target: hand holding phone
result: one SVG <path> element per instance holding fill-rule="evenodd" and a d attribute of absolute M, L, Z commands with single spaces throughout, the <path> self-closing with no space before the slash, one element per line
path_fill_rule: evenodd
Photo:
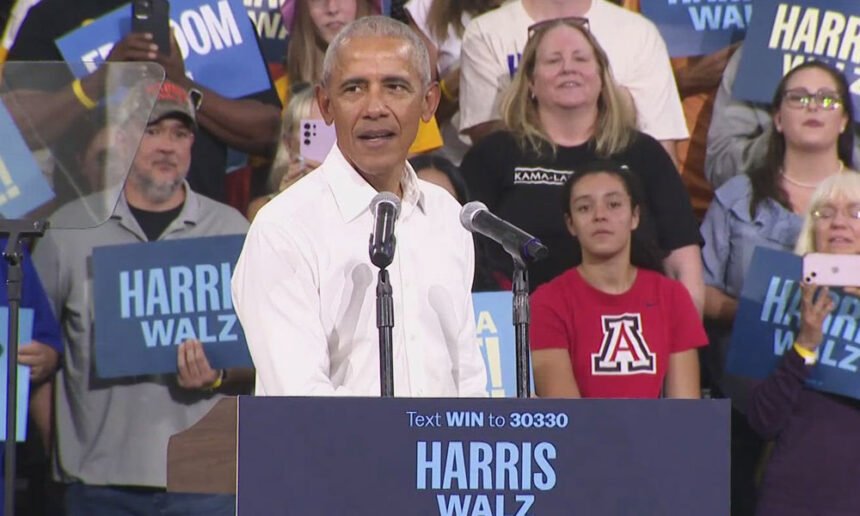
<path fill-rule="evenodd" d="M 168 0 L 132 0 L 132 17 L 131 24 L 132 32 L 145 33 L 151 33 L 153 36 L 153 42 L 158 46 L 159 52 L 166 55 L 170 55 L 170 31 L 169 8 Z"/>
<path fill-rule="evenodd" d="M 824 286 L 849 287 L 860 287 L 860 255 L 854 254 L 847 255 L 843 254 L 809 253 L 803 257 L 803 270 L 802 277 L 804 282 Z"/>
<path fill-rule="evenodd" d="M 334 125 L 327 125 L 322 119 L 302 119 L 299 132 L 300 148 L 300 156 L 306 160 L 314 161 L 319 163 L 323 162 L 336 141 L 336 135 Z"/>

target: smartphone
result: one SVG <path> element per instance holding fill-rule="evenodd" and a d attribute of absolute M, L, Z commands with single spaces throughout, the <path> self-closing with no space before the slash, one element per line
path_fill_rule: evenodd
<path fill-rule="evenodd" d="M 327 125 L 322 119 L 302 119 L 300 129 L 300 155 L 306 160 L 311 160 L 322 163 L 337 140 L 334 125 Z"/>
<path fill-rule="evenodd" d="M 803 257 L 802 276 L 805 282 L 823 286 L 848 287 L 860 287 L 860 255 L 854 254 L 839 254 L 809 253 Z"/>
<path fill-rule="evenodd" d="M 147 32 L 153 34 L 153 41 L 158 47 L 161 54 L 170 54 L 170 31 L 169 8 L 168 0 L 132 0 L 132 17 L 131 28 L 132 32 Z"/>

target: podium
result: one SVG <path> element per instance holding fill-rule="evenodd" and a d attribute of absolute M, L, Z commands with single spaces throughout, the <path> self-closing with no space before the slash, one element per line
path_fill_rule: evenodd
<path fill-rule="evenodd" d="M 285 398 L 244 396 L 220 401 L 197 425 L 171 438 L 168 450 L 168 491 L 237 493 L 237 516 L 269 514 L 377 516 L 383 514 L 489 516 L 578 514 L 590 515 L 685 516 L 690 514 L 722 516 L 729 515 L 729 482 L 730 406 L 728 400 L 605 400 L 349 398 Z"/>

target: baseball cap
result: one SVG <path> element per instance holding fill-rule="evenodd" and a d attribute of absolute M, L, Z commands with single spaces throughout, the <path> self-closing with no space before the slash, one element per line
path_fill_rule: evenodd
<path fill-rule="evenodd" d="M 157 94 L 156 101 L 150 114 L 148 125 L 156 123 L 165 118 L 172 117 L 184 118 L 193 128 L 197 129 L 196 114 L 192 101 L 187 90 L 173 82 L 166 80 L 161 84 Z M 144 87 L 148 89 L 145 94 L 154 96 L 157 83 L 153 83 Z"/>

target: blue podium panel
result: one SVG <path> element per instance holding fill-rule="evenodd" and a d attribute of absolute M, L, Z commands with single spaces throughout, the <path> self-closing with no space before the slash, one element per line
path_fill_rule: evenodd
<path fill-rule="evenodd" d="M 492 516 L 536 515 L 725 516 L 729 514 L 729 403 L 725 400 L 570 400 L 362 398 L 269 398 L 239 397 L 237 516 L 282 515 L 321 516 L 349 515 L 354 516 Z"/>

